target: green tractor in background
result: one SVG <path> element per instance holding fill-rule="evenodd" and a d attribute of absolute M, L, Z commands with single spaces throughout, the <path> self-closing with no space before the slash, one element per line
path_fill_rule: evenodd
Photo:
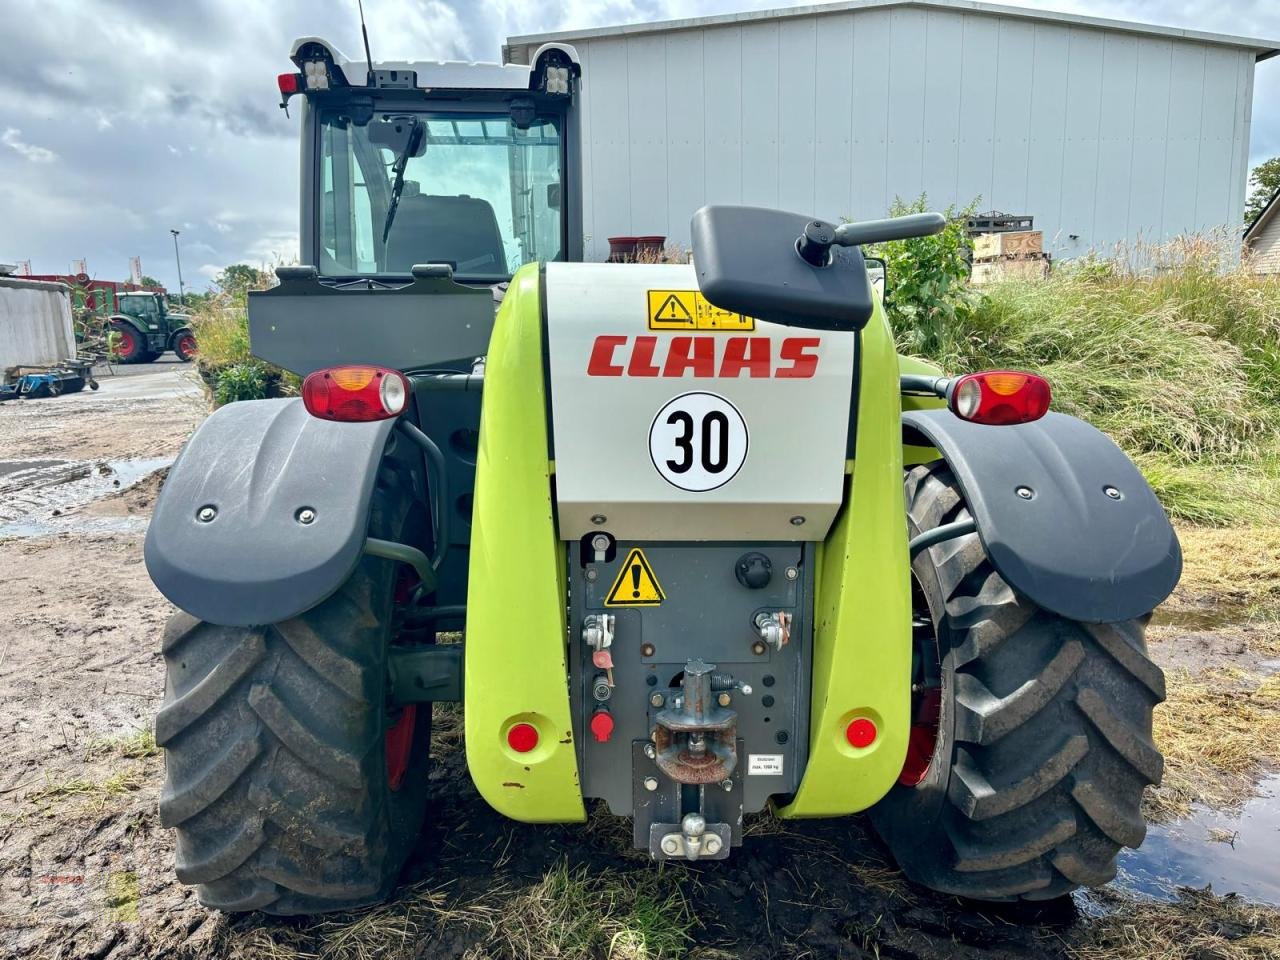
<path fill-rule="evenodd" d="M 108 327 L 115 357 L 122 363 L 145 363 L 153 361 L 167 350 L 172 350 L 181 361 L 189 362 L 195 357 L 197 349 L 189 315 L 170 312 L 163 294 L 149 291 L 125 291 L 117 294 L 117 312 L 108 319 Z"/>

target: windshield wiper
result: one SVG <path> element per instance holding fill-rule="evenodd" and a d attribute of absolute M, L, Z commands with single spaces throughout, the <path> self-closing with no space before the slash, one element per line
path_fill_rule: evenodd
<path fill-rule="evenodd" d="M 395 174 L 391 198 L 384 224 L 382 243 L 386 244 L 398 207 L 399 200 L 404 186 L 404 177 L 408 159 L 416 155 L 424 135 L 423 126 L 415 120 L 404 148 L 397 157 L 392 168 Z"/>

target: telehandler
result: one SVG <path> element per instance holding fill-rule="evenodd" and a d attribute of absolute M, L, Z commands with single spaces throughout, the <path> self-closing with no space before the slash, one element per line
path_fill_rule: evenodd
<path fill-rule="evenodd" d="M 712 205 L 692 214 L 693 264 L 583 264 L 577 53 L 549 43 L 526 66 L 350 62 L 324 40 L 298 40 L 279 90 L 302 114 L 301 266 L 278 269 L 279 286 L 249 297 L 253 353 L 305 377 L 301 398 L 234 403 L 213 413 L 190 439 L 170 472 L 145 541 L 148 572 L 177 609 L 163 635 L 168 691 L 155 728 L 167 762 L 160 818 L 177 833 L 176 874 L 211 908 L 293 915 L 351 908 L 389 896 L 426 815 L 432 704 L 463 700 L 468 773 L 494 811 L 524 822 L 583 822 L 591 799 L 632 820 L 634 844 L 658 861 L 722 860 L 744 844 L 743 815 L 769 810 L 782 819 L 868 815 L 908 877 L 935 890 L 986 900 L 1046 899 L 1112 878 L 1119 849 L 1143 841 L 1142 790 L 1162 776 L 1150 724 L 1165 683 L 1144 649 L 1145 624 L 1181 575 L 1180 545 L 1142 475 L 1107 437 L 1081 420 L 1049 411 L 1049 385 L 1031 372 L 991 371 L 952 376 L 897 353 L 883 307 L 871 290 L 860 245 L 941 230 L 939 214 L 839 226 L 777 210 Z"/>

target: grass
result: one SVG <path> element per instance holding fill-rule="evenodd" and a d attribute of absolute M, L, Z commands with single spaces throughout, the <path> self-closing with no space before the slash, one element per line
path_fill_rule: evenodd
<path fill-rule="evenodd" d="M 227 930 L 220 953 L 244 960 L 368 960 L 432 955 L 432 941 L 465 933 L 471 945 L 466 956 L 570 960 L 665 960 L 686 955 L 696 921 L 682 885 L 686 878 L 672 882 L 670 871 L 641 870 L 629 873 L 569 867 L 563 860 L 527 886 L 495 885 L 465 902 L 427 884 L 409 888 L 391 903 L 353 915 L 336 915 L 305 926 L 286 924 Z"/>
<path fill-rule="evenodd" d="M 1183 547 L 1184 566 L 1180 590 L 1193 596 L 1208 596 L 1219 602 L 1258 608 L 1260 612 L 1280 604 L 1280 526 L 1244 526 L 1220 529 L 1180 524 L 1178 534 Z"/>
<path fill-rule="evenodd" d="M 160 749 L 156 743 L 153 729 L 141 729 L 126 736 L 109 738 L 90 741 L 85 750 L 86 760 L 109 756 L 121 757 L 127 759 L 141 759 L 160 755 Z"/>
<path fill-rule="evenodd" d="M 1181 889 L 1179 902 L 1167 903 L 1130 899 L 1106 892 L 1093 894 L 1111 909 L 1107 915 L 1087 925 L 1082 942 L 1068 948 L 1075 960 L 1263 960 L 1280 956 L 1280 911 L 1247 902 L 1234 895 L 1220 897 L 1207 890 Z"/>
<path fill-rule="evenodd" d="M 24 800 L 40 812 L 44 812 L 69 801 L 85 802 L 94 810 L 101 810 L 113 799 L 139 790 L 145 783 L 144 773 L 140 769 L 133 768 L 120 771 L 103 780 L 95 780 L 79 776 L 60 781 L 46 781 L 45 785 L 27 794 Z"/>
<path fill-rule="evenodd" d="M 1053 385 L 1056 409 L 1084 418 L 1109 434 L 1138 462 L 1172 514 L 1197 523 L 1268 522 L 1280 517 L 1280 279 L 1260 277 L 1239 269 L 1222 270 L 1227 237 L 1187 237 L 1169 244 L 1135 248 L 1113 261 L 1094 261 L 1057 270 L 1047 281 L 1007 281 L 987 288 L 975 309 L 928 338 L 922 353 L 951 371 L 1004 367 L 1036 370 Z M 903 344 L 922 343 L 912 330 L 898 331 Z"/>
<path fill-rule="evenodd" d="M 1168 698 L 1155 712 L 1153 730 L 1156 743 L 1166 760 L 1163 784 L 1147 795 L 1146 814 L 1157 823 L 1185 817 L 1194 803 L 1228 807 L 1248 797 L 1262 765 L 1280 762 L 1280 674 L 1263 679 L 1228 667 L 1194 675 L 1182 670 L 1166 675 Z"/>

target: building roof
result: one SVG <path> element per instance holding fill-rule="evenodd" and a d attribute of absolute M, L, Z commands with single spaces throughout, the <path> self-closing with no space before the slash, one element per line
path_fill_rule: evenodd
<path fill-rule="evenodd" d="M 1280 209 L 1280 189 L 1271 196 L 1267 204 L 1249 226 L 1245 233 L 1244 242 L 1247 247 L 1269 224 L 1275 217 Z"/>
<path fill-rule="evenodd" d="M 1160 37 L 1253 50 L 1258 61 L 1280 54 L 1280 40 L 1269 40 L 1071 14 L 967 0 L 843 0 L 839 2 L 704 17 L 517 36 L 508 38 L 508 48 L 525 47 L 551 41 L 569 41 L 616 37 L 747 23 L 783 18 L 841 13 L 873 9 L 898 8 L 938 9 L 956 13 L 971 13 Z"/>

